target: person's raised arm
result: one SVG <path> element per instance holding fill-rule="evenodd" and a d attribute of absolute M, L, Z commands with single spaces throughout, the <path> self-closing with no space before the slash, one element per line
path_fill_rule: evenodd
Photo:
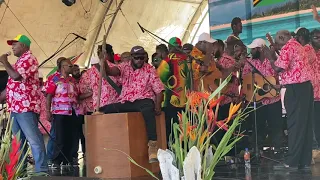
<path fill-rule="evenodd" d="M 278 73 L 284 70 L 284 69 L 279 67 L 275 65 L 275 61 L 277 61 L 277 58 L 274 47 L 271 47 L 270 49 L 266 46 L 265 45 L 262 49 L 263 54 L 265 58 L 267 58 L 270 62 L 271 65 L 274 70 Z M 279 59 L 286 64 L 287 64 L 287 60 L 285 60 Z"/>
<path fill-rule="evenodd" d="M 320 23 L 320 17 L 317 10 L 316 6 L 313 5 L 311 6 L 313 14 L 313 18 Z"/>
<path fill-rule="evenodd" d="M 107 64 L 109 63 L 105 63 L 105 69 L 106 75 L 111 76 L 120 76 L 121 74 L 120 69 L 116 66 L 111 67 Z"/>

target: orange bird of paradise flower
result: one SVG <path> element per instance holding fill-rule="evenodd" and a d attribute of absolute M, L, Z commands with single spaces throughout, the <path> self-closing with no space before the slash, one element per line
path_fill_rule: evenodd
<path fill-rule="evenodd" d="M 232 102 L 229 109 L 229 115 L 227 119 L 226 123 L 229 123 L 232 118 L 232 117 L 239 109 L 241 105 L 241 101 L 239 104 L 235 104 L 235 106 Z"/>

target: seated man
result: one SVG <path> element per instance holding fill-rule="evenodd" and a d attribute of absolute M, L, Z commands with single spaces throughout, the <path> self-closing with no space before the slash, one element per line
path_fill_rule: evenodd
<path fill-rule="evenodd" d="M 139 46 L 134 46 L 131 51 L 132 59 L 129 61 L 121 63 L 118 67 L 116 66 L 110 67 L 107 62 L 105 65 L 106 74 L 112 76 L 120 76 L 122 80 L 122 91 L 119 97 L 119 102 L 102 107 L 99 111 L 106 113 L 129 112 L 141 112 L 144 118 L 146 124 L 147 134 L 149 142 L 148 144 L 149 148 L 149 162 L 152 163 L 157 161 L 157 145 L 156 122 L 155 115 L 161 115 L 161 104 L 163 97 L 162 91 L 164 90 L 163 84 L 161 83 L 160 79 L 157 75 L 156 71 L 150 64 L 146 63 L 145 64 L 146 52 L 143 47 Z"/>

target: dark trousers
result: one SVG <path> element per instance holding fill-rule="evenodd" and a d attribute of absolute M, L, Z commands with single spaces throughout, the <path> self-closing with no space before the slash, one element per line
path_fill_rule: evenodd
<path fill-rule="evenodd" d="M 141 112 L 143 116 L 146 126 L 148 140 L 156 141 L 157 139 L 156 129 L 155 108 L 154 101 L 151 99 L 143 99 L 141 100 L 137 100 L 133 102 L 117 103 L 112 104 L 104 106 L 105 107 L 100 108 L 100 111 L 106 113 L 106 114 L 111 113 L 132 112 Z"/>
<path fill-rule="evenodd" d="M 166 130 L 166 135 L 168 146 L 170 141 L 171 143 L 174 139 L 172 129 L 172 125 L 175 123 L 179 124 L 178 113 L 179 111 L 180 113 L 185 110 L 185 108 L 181 108 L 172 106 L 167 106 L 169 107 L 164 107 L 163 110 L 165 112 Z M 170 137 L 171 134 L 171 139 Z M 172 120 L 172 124 L 171 122 Z"/>
<path fill-rule="evenodd" d="M 284 102 L 287 113 L 288 140 L 289 151 L 286 159 L 286 163 L 291 166 L 295 167 L 299 165 L 303 166 L 306 165 L 310 165 L 312 156 L 312 143 L 313 137 L 312 124 L 314 112 L 313 107 L 313 88 L 310 81 L 302 83 L 286 85 L 286 90 Z"/>
<path fill-rule="evenodd" d="M 239 141 L 235 144 L 235 148 L 234 146 L 227 155 L 230 156 L 230 155 L 233 156 L 237 154 L 242 150 L 243 150 L 248 147 L 248 140 L 247 136 L 245 136 Z M 218 116 L 218 121 L 224 120 L 224 119 L 228 118 L 229 114 L 229 111 L 231 103 L 229 103 L 227 104 L 222 105 L 219 107 Z M 220 129 L 213 137 L 211 140 L 212 145 L 213 144 L 217 147 L 221 141 L 226 132 L 224 129 Z M 245 125 L 241 125 L 241 127 L 237 128 L 235 133 L 239 132 L 243 132 L 246 128 L 246 126 Z M 213 132 L 214 132 L 220 127 L 216 127 Z M 231 121 L 227 124 L 231 125 L 233 121 Z M 244 121 L 243 124 L 245 123 Z M 215 113 L 215 110 L 214 111 Z"/>
<path fill-rule="evenodd" d="M 279 101 L 277 102 L 272 104 L 266 105 L 261 105 L 260 103 L 256 106 L 259 107 L 256 111 L 257 134 L 258 142 L 257 140 L 259 149 L 262 149 L 264 143 L 267 135 L 271 139 L 272 145 L 273 147 L 277 149 L 281 148 L 283 139 L 283 119 L 281 116 L 281 102 Z M 253 145 L 255 144 L 255 129 L 254 112 L 252 112 L 249 117 L 249 121 L 251 121 L 253 132 L 253 134 L 252 134 L 254 142 L 250 143 Z"/>
<path fill-rule="evenodd" d="M 75 126 L 73 139 L 73 143 L 72 150 L 73 158 L 78 159 L 79 142 L 79 138 L 81 141 L 81 146 L 83 151 L 84 142 L 82 141 L 86 141 L 81 139 L 84 138 L 84 137 L 82 129 L 83 129 L 82 127 L 84 120 L 84 115 L 78 115 L 74 121 L 73 125 Z"/>
<path fill-rule="evenodd" d="M 65 163 L 69 163 L 66 161 L 72 162 L 73 153 L 74 149 L 73 150 L 74 140 L 75 138 L 79 137 L 77 131 L 77 127 L 73 124 L 77 121 L 77 117 L 74 113 L 70 116 L 71 115 L 58 115 L 54 114 L 53 117 L 53 126 L 55 130 L 56 139 L 56 146 L 54 146 L 54 150 L 53 157 L 52 161 L 57 164 L 60 164 L 61 162 Z M 66 157 L 67 161 L 60 151 L 61 150 Z"/>
<path fill-rule="evenodd" d="M 315 145 L 314 149 L 318 149 L 320 145 L 320 129 L 319 131 L 320 127 L 320 101 L 315 101 L 314 104 L 314 115 L 313 128 L 315 139 Z"/>
<path fill-rule="evenodd" d="M 229 113 L 230 103 L 228 104 L 221 105 L 219 106 L 218 117 L 218 121 L 223 120 L 228 117 Z M 215 145 L 217 147 L 223 137 L 225 133 L 226 132 L 222 129 L 220 129 L 213 137 L 211 140 L 211 143 Z M 214 132 L 220 127 L 214 127 L 216 128 L 212 131 Z M 214 111 L 215 113 L 215 108 Z"/>

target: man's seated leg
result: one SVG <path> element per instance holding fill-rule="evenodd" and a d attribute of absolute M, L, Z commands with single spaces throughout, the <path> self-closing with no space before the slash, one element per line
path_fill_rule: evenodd
<path fill-rule="evenodd" d="M 155 114 L 155 105 L 153 100 L 151 99 L 144 99 L 140 100 L 137 100 L 133 102 L 128 102 L 124 103 L 119 106 L 119 111 L 122 112 L 141 112 L 143 116 L 146 126 L 147 134 L 149 142 L 148 141 L 149 151 L 148 149 L 149 155 L 149 161 L 150 163 L 157 162 L 157 153 L 158 149 L 157 142 L 156 121 Z"/>
<path fill-rule="evenodd" d="M 105 113 L 105 114 L 112 113 L 118 113 L 120 112 L 119 107 L 121 104 L 122 103 L 115 103 L 107 105 L 106 105 L 100 108 L 99 111 Z"/>

